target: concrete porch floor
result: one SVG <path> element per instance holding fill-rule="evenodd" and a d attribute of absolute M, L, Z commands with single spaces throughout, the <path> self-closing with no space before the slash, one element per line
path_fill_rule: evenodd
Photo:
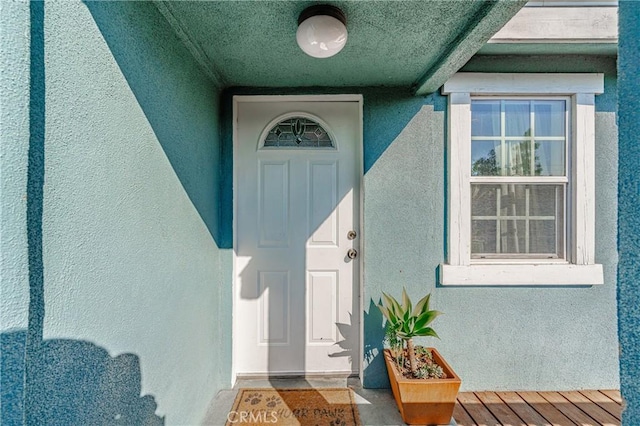
<path fill-rule="evenodd" d="M 334 378 L 297 378 L 295 379 L 244 379 L 237 382 L 233 389 L 220 391 L 216 397 L 211 403 L 203 424 L 219 426 L 224 425 L 239 388 L 335 388 L 350 387 L 355 393 L 361 422 L 363 426 L 397 426 L 404 425 L 390 389 L 362 389 L 358 379 Z M 452 419 L 450 426 L 456 426 L 456 422 Z"/>

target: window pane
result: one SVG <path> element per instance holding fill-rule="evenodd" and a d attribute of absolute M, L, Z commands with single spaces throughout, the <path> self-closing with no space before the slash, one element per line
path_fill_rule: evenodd
<path fill-rule="evenodd" d="M 505 141 L 505 151 L 504 155 L 505 161 L 505 166 L 503 175 L 508 176 L 531 176 L 531 143 L 528 139 L 524 141 Z"/>
<path fill-rule="evenodd" d="M 326 130 L 318 123 L 312 120 L 302 117 L 294 117 L 282 121 L 277 124 L 270 130 L 265 139 L 263 146 L 266 148 L 284 147 L 289 148 L 334 148 L 335 146 Z"/>
<path fill-rule="evenodd" d="M 496 190 L 496 186 L 492 185 L 487 185 L 475 184 L 471 186 L 471 197 L 472 201 L 471 206 L 473 217 L 482 216 L 487 216 L 493 219 L 496 215 L 496 207 L 498 204 L 497 197 L 502 195 L 502 191 Z"/>
<path fill-rule="evenodd" d="M 526 245 L 526 225 L 524 220 L 510 219 L 508 220 L 500 220 L 500 252 L 504 254 L 527 254 Z"/>
<path fill-rule="evenodd" d="M 500 136 L 501 132 L 500 127 L 500 101 L 491 101 L 480 100 L 471 102 L 472 126 L 472 136 Z"/>
<path fill-rule="evenodd" d="M 494 257 L 517 257 L 550 258 L 564 258 L 564 206 L 565 202 L 564 185 L 524 184 L 471 184 L 471 201 L 472 215 L 471 219 L 472 233 L 471 249 L 473 258 Z"/>
<path fill-rule="evenodd" d="M 535 142 L 535 175 L 540 176 L 561 176 L 565 175 L 565 144 L 564 140 L 547 141 L 541 140 Z"/>
<path fill-rule="evenodd" d="M 472 220 L 472 231 L 473 229 L 471 248 L 473 258 L 478 258 L 479 256 L 474 254 L 496 253 L 496 230 L 497 222 L 494 220 Z"/>
<path fill-rule="evenodd" d="M 563 188 L 561 185 L 532 185 L 530 188 L 530 214 L 534 216 L 553 216 L 557 214 L 559 209 L 563 202 L 563 198 L 562 194 Z"/>
<path fill-rule="evenodd" d="M 530 101 L 504 101 L 505 117 L 505 136 L 531 136 L 530 110 Z"/>
<path fill-rule="evenodd" d="M 531 241 L 531 246 L 530 253 L 552 253 L 555 251 L 556 241 L 556 228 L 555 230 L 556 223 L 553 221 L 540 220 L 542 221 L 532 220 L 530 223 L 530 232 L 537 237 Z"/>
<path fill-rule="evenodd" d="M 472 141 L 471 150 L 472 169 L 470 173 L 474 176 L 496 176 L 501 174 L 501 169 L 500 158 L 495 154 L 499 151 L 500 141 Z"/>
<path fill-rule="evenodd" d="M 534 105 L 535 123 L 535 136 L 565 136 L 565 111 L 566 109 L 564 100 L 552 101 L 548 101 L 535 101 Z"/>

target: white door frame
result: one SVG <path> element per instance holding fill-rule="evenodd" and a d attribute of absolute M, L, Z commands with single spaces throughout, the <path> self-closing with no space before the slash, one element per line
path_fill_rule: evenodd
<path fill-rule="evenodd" d="M 233 242 L 232 313 L 232 357 L 231 386 L 235 385 L 237 377 L 236 362 L 236 302 L 235 298 L 237 281 L 237 271 L 236 267 L 237 259 L 237 220 L 238 202 L 237 198 L 238 176 L 237 158 L 238 144 L 238 104 L 243 102 L 358 102 L 358 117 L 359 139 L 356 143 L 356 154 L 357 162 L 355 166 L 358 171 L 356 182 L 359 186 L 360 192 L 359 215 L 360 223 L 359 238 L 360 242 L 359 251 L 360 264 L 358 280 L 359 334 L 359 347 L 356 355 L 359 360 L 359 380 L 362 381 L 363 374 L 364 322 L 364 224 L 363 205 L 364 191 L 363 123 L 363 96 L 358 94 L 341 94 L 337 95 L 233 95 L 233 218 Z"/>

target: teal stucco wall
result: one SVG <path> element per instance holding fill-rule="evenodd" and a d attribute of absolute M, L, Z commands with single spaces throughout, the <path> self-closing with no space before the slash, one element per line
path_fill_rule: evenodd
<path fill-rule="evenodd" d="M 640 8 L 637 3 L 630 1 L 621 1 L 619 7 L 619 59 L 618 63 L 619 77 L 619 126 L 620 130 L 619 171 L 619 211 L 618 246 L 620 259 L 618 270 L 618 294 L 619 316 L 621 387 L 622 395 L 626 402 L 626 408 L 623 414 L 623 424 L 630 426 L 640 424 L 640 236 L 640 147 L 638 143 L 638 135 L 640 131 L 640 77 L 637 72 L 640 61 Z"/>
<path fill-rule="evenodd" d="M 351 88 L 336 90 L 307 89 L 287 90 L 238 88 L 225 92 L 225 110 L 229 111 L 232 95 L 362 93 L 364 98 L 364 194 L 363 198 L 364 332 L 364 386 L 369 387 L 388 387 L 386 369 L 381 355 L 384 333 L 382 316 L 376 306 L 383 291 L 399 296 L 404 285 L 413 299 L 431 291 L 433 307 L 446 313 L 433 323 L 441 338 L 423 341 L 438 347 L 463 379 L 463 389 L 472 390 L 554 390 L 593 388 L 616 388 L 619 382 L 617 349 L 616 282 L 617 129 L 616 122 L 616 59 L 588 57 L 562 59 L 521 57 L 522 70 L 545 72 L 543 64 L 554 63 L 554 72 L 605 72 L 605 93 L 597 97 L 596 116 L 597 163 L 596 260 L 604 265 L 605 285 L 589 287 L 437 287 L 436 267 L 446 259 L 446 120 L 447 98 L 436 93 L 425 97 L 416 97 L 401 88 Z M 517 72 L 510 67 L 513 59 L 492 57 L 493 69 L 488 69 L 484 57 L 471 60 L 469 67 L 484 67 L 486 71 Z M 232 203 L 222 203 L 222 219 L 223 235 L 231 235 Z M 224 131 L 223 158 L 232 159 L 232 137 Z M 230 177 L 223 182 L 222 198 L 232 199 L 232 185 Z M 225 176 L 233 176 L 231 161 L 224 161 Z M 225 126 L 232 126 L 230 113 L 224 117 Z"/>
<path fill-rule="evenodd" d="M 2 237 L 0 241 L 0 275 L 2 282 L 0 289 L 0 298 L 2 305 L 0 312 L 0 325 L 3 329 L 26 328 L 27 322 L 26 313 L 29 299 L 27 270 L 26 205 L 25 192 L 27 184 L 27 164 L 29 141 L 29 38 L 24 36 L 29 34 L 29 3 L 1 2 L 0 8 L 0 69 L 13 71 L 0 73 L 0 96 L 2 103 L 0 110 L 0 123 L 2 141 L 0 148 L 0 224 Z M 4 107 L 12 104 L 11 108 Z"/>
<path fill-rule="evenodd" d="M 217 390 L 230 384 L 231 316 L 223 269 L 229 254 L 218 242 L 220 159 L 219 90 L 204 73 L 151 2 L 1 2 L 0 13 L 2 68 L 13 73 L 2 73 L 2 154 L 0 158 L 2 194 L 2 323 L 2 424 L 36 424 L 194 424 L 200 422 Z"/>
<path fill-rule="evenodd" d="M 431 291 L 433 307 L 446 313 L 433 323 L 441 338 L 424 341 L 439 349 L 462 378 L 464 390 L 507 390 L 511 389 L 554 390 L 597 388 L 616 388 L 619 384 L 616 300 L 617 154 L 616 95 L 616 70 L 614 58 L 579 57 L 569 58 L 542 57 L 492 58 L 475 57 L 466 67 L 465 71 L 525 72 L 604 72 L 606 92 L 596 99 L 596 261 L 604 266 L 605 285 L 589 287 L 437 287 L 436 267 L 444 260 L 446 249 L 446 98 L 435 94 L 421 100 L 421 105 L 415 105 L 416 101 L 397 99 L 385 93 L 365 96 L 365 160 L 364 197 L 365 361 L 364 384 L 371 387 L 387 386 L 385 368 L 380 356 L 383 333 L 380 314 L 375 306 L 383 290 L 399 296 L 404 285 L 414 299 Z M 387 132 L 397 128 L 398 123 L 405 123 L 400 131 Z M 405 107 L 413 102 L 414 113 Z"/>
<path fill-rule="evenodd" d="M 29 293 L 26 196 L 29 141 L 29 75 L 30 71 L 29 26 L 30 9 L 28 2 L 0 2 L 0 70 L 0 103 L 0 228 L 0 423 L 5 424 L 5 413 L 10 413 L 12 424 L 20 424 L 23 407 L 24 355 L 24 340 L 28 322 Z M 19 348 L 20 356 L 9 358 L 4 349 L 10 346 Z M 10 331 L 21 330 L 21 343 L 12 341 Z M 13 70 L 9 74 L 3 70 Z"/>
<path fill-rule="evenodd" d="M 616 241 L 618 169 L 616 75 L 615 59 L 588 57 L 474 57 L 464 69 L 468 71 L 536 72 L 605 72 L 605 91 L 596 101 L 597 262 L 604 264 L 605 285 L 590 287 L 438 287 L 436 271 L 446 254 L 446 98 L 436 93 L 422 99 L 398 88 L 286 90 L 231 89 L 219 100 L 219 90 L 201 70 L 155 7 L 149 2 L 0 2 L 1 62 L 13 73 L 0 75 L 0 95 L 16 106 L 1 111 L 0 167 L 2 244 L 0 313 L 2 340 L 2 423 L 20 422 L 25 411 L 28 422 L 57 418 L 66 423 L 199 423 L 216 391 L 230 384 L 232 279 L 232 150 L 231 95 L 240 94 L 363 93 L 364 99 L 364 372 L 365 387 L 388 386 L 381 351 L 384 332 L 381 314 L 375 306 L 384 290 L 398 296 L 405 285 L 414 299 L 432 291 L 434 307 L 446 313 L 433 324 L 443 340 L 432 340 L 462 377 L 464 390 L 614 388 L 618 386 L 616 303 L 617 243 L 631 251 L 633 242 Z M 624 203 L 620 211 L 627 214 L 624 224 L 632 224 L 633 205 Z M 623 378 L 633 374 L 633 363 L 623 363 Z"/>

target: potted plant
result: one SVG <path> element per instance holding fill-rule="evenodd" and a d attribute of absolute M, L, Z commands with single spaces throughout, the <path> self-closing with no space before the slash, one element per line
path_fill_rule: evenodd
<path fill-rule="evenodd" d="M 410 424 L 431 425 L 450 424 L 461 380 L 435 349 L 414 345 L 413 337 L 430 336 L 440 338 L 429 325 L 441 312 L 429 309 L 430 294 L 425 295 L 414 307 L 403 287 L 402 304 L 385 292 L 379 308 L 386 319 L 386 338 L 390 347 L 384 350 L 385 361 L 393 393 L 400 412 L 405 423 Z"/>

